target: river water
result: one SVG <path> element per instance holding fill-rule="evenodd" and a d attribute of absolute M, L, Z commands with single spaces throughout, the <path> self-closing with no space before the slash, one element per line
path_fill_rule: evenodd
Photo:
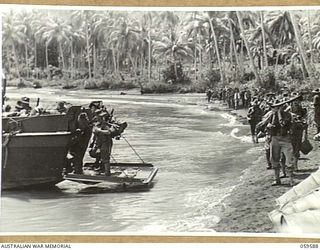
<path fill-rule="evenodd" d="M 121 95 L 117 92 L 87 90 L 67 91 L 55 89 L 24 89 L 23 93 L 13 88 L 8 88 L 7 93 L 12 103 L 22 96 L 29 96 L 33 102 L 40 96 L 42 106 L 48 106 L 58 100 L 63 100 L 75 104 L 86 104 L 93 100 L 102 100 L 107 107 L 115 109 L 115 115 L 119 120 L 127 121 L 129 125 L 125 132 L 126 137 L 143 159 L 159 168 L 154 187 L 145 192 L 86 194 L 58 189 L 52 190 L 3 191 L 1 199 L 1 209 L 0 232 L 102 232 L 129 233 L 212 232 L 221 215 L 221 209 L 224 205 L 224 199 L 232 192 L 236 192 L 237 186 L 241 183 L 244 172 L 257 158 L 258 150 L 250 141 L 249 128 L 239 123 L 230 115 L 221 111 L 212 111 L 208 108 L 203 94 L 175 95 L 143 95 L 133 94 Z M 114 143 L 113 156 L 119 161 L 139 162 L 137 157 L 123 139 Z"/>

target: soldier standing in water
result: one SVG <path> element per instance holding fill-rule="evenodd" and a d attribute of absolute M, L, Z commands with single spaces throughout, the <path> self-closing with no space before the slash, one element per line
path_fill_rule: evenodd
<path fill-rule="evenodd" d="M 97 151 L 96 157 L 100 157 L 102 166 L 100 168 L 100 173 L 105 172 L 103 173 L 107 176 L 111 176 L 110 167 L 110 160 L 113 143 L 112 138 L 113 130 L 112 126 L 110 126 L 106 120 L 107 120 L 108 113 L 100 109 L 96 111 L 95 118 L 96 116 L 96 122 L 94 123 L 92 131 L 95 137 L 93 149 L 96 153 Z"/>

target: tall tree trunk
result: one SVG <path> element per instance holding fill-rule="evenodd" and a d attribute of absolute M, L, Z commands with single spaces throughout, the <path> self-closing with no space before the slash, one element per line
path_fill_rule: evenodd
<path fill-rule="evenodd" d="M 243 63 L 240 63 L 240 70 L 242 73 L 243 75 L 244 71 L 244 58 L 245 60 L 244 55 L 244 43 L 243 39 L 241 39 L 240 50 L 240 61 Z"/>
<path fill-rule="evenodd" d="M 27 43 L 23 44 L 25 45 L 25 54 L 26 66 L 27 74 L 27 78 L 29 78 L 29 70 L 28 55 L 28 47 Z"/>
<path fill-rule="evenodd" d="M 233 49 L 236 63 L 235 71 L 236 69 L 236 77 L 237 79 L 238 68 L 240 71 L 240 76 L 244 75 L 243 74 L 243 72 L 241 70 L 240 64 L 236 48 L 234 36 L 232 24 L 230 18 L 228 18 L 229 28 L 230 26 L 230 33 L 231 43 L 230 54 Z"/>
<path fill-rule="evenodd" d="M 172 56 L 174 64 L 174 69 L 176 80 L 178 79 L 177 66 L 176 62 L 176 58 L 174 52 L 172 52 Z"/>
<path fill-rule="evenodd" d="M 133 59 L 132 57 L 129 53 L 129 58 L 132 65 L 132 66 L 134 73 L 135 79 L 137 79 L 137 69 L 135 61 L 134 57 Z"/>
<path fill-rule="evenodd" d="M 48 71 L 49 66 L 48 51 L 48 43 L 46 43 L 45 49 L 46 61 L 46 65 Z"/>
<path fill-rule="evenodd" d="M 222 64 L 223 74 L 226 75 L 225 73 L 226 71 L 226 66 L 225 64 L 226 60 L 225 62 L 226 56 L 226 44 L 224 39 L 223 41 L 223 57 Z"/>
<path fill-rule="evenodd" d="M 144 73 L 144 63 L 143 52 L 141 52 L 140 57 L 140 78 L 142 78 Z M 149 68 L 148 69 L 148 76 L 149 78 Z M 148 80 L 148 82 L 150 82 L 149 79 Z M 149 65 L 147 66 L 149 67 Z"/>
<path fill-rule="evenodd" d="M 237 69 L 237 65 L 235 61 L 234 62 L 233 49 L 231 39 L 231 35 L 230 37 L 229 52 L 230 61 L 229 62 L 229 67 L 228 67 L 229 69 L 232 73 L 232 81 L 236 81 L 236 79 L 235 70 Z"/>
<path fill-rule="evenodd" d="M 151 42 L 151 21 L 152 23 L 151 15 L 149 15 L 149 21 L 148 38 L 148 81 L 150 85 L 151 81 L 151 65 L 152 61 Z"/>
<path fill-rule="evenodd" d="M 199 78 L 201 81 L 202 77 L 202 70 L 203 72 L 202 67 L 203 67 L 202 60 L 203 60 L 202 55 L 202 50 L 200 47 L 199 54 L 199 75 L 200 77 Z"/>
<path fill-rule="evenodd" d="M 138 58 L 140 57 L 137 56 L 135 57 L 134 58 L 135 68 L 136 74 L 137 76 L 138 68 Z M 140 76 L 142 76 L 142 72 L 140 72 Z M 137 81 L 138 76 L 137 78 L 136 76 L 135 81 Z"/>
<path fill-rule="evenodd" d="M 209 58 L 210 62 L 209 67 L 211 70 L 213 67 L 213 55 L 211 47 L 209 49 Z"/>
<path fill-rule="evenodd" d="M 37 43 L 35 40 L 35 64 L 34 67 L 36 71 L 37 65 Z M 36 78 L 38 78 L 38 72 L 36 72 Z"/>
<path fill-rule="evenodd" d="M 155 67 L 156 71 L 158 74 L 158 79 L 160 82 L 161 77 L 160 72 L 158 60 L 156 60 L 156 64 Z"/>
<path fill-rule="evenodd" d="M 236 65 L 237 67 L 236 62 L 234 62 L 233 49 L 231 39 L 231 28 L 230 30 L 230 36 L 229 51 L 229 58 L 230 56 L 229 61 L 229 68 L 235 66 L 236 68 Z"/>
<path fill-rule="evenodd" d="M 10 46 L 7 46 L 7 53 L 6 51 L 8 66 L 8 73 L 9 73 L 12 71 L 9 69 L 13 68 L 11 62 L 10 64 L 11 60 L 12 52 L 11 53 Z"/>
<path fill-rule="evenodd" d="M 211 29 L 214 42 L 217 58 L 219 66 L 221 79 L 221 81 L 224 85 L 225 79 L 224 74 L 221 63 L 219 50 L 218 45 L 217 38 L 215 32 L 210 16 L 209 12 L 206 14 L 208 14 L 209 22 Z"/>
<path fill-rule="evenodd" d="M 71 49 L 71 59 L 70 63 L 71 71 L 71 79 L 74 79 L 75 72 L 73 71 L 75 71 L 74 67 L 75 69 L 74 64 L 74 59 L 73 44 L 71 40 L 71 47 L 70 45 Z"/>
<path fill-rule="evenodd" d="M 119 78 L 120 76 L 120 53 L 118 49 L 117 51 L 117 72 Z"/>
<path fill-rule="evenodd" d="M 112 53 L 113 67 L 113 71 L 116 76 L 117 74 L 117 70 L 116 57 L 114 49 L 112 49 Z"/>
<path fill-rule="evenodd" d="M 83 47 L 82 49 L 81 47 L 80 55 L 78 55 L 79 61 L 78 59 L 79 64 L 78 65 L 78 69 L 81 69 L 83 66 L 83 60 L 84 60 L 86 59 L 82 56 L 84 53 Z M 84 66 L 85 68 L 85 65 Z"/>
<path fill-rule="evenodd" d="M 244 28 L 243 28 L 241 15 L 237 10 L 236 13 L 238 19 L 241 32 L 243 40 L 245 44 L 249 58 L 250 58 L 251 67 L 256 79 L 258 84 L 262 83 L 261 82 L 261 79 L 255 66 L 253 58 L 251 54 L 249 45 L 247 40 L 245 36 Z"/>
<path fill-rule="evenodd" d="M 62 69 L 65 70 L 65 67 L 64 58 L 62 46 L 60 41 L 59 43 L 59 47 L 62 63 Z"/>
<path fill-rule="evenodd" d="M 194 70 L 195 72 L 194 71 L 195 80 L 197 80 L 197 53 L 196 44 L 195 42 L 194 55 Z"/>
<path fill-rule="evenodd" d="M 314 58 L 313 53 L 312 39 L 311 28 L 311 22 L 310 11 L 308 11 L 308 27 L 309 41 L 310 57 L 311 64 L 312 64 L 314 60 L 312 59 Z"/>
<path fill-rule="evenodd" d="M 89 76 L 89 80 L 91 80 L 91 68 L 90 51 L 89 39 L 88 22 L 88 18 L 86 13 L 85 15 L 85 30 L 86 44 L 87 54 L 88 70 Z"/>
<path fill-rule="evenodd" d="M 21 78 L 19 67 L 19 64 L 16 51 L 16 48 L 13 41 L 12 43 L 13 52 L 14 56 L 16 65 L 17 75 L 18 73 L 18 78 Z"/>
<path fill-rule="evenodd" d="M 95 78 L 97 74 L 97 54 L 96 45 L 94 41 L 93 48 L 93 74 Z"/>
<path fill-rule="evenodd" d="M 267 69 L 268 65 L 268 60 L 266 46 L 266 40 L 264 24 L 264 15 L 263 11 L 260 11 L 261 23 L 261 29 L 262 35 L 263 47 L 264 59 L 264 63 L 265 67 L 263 68 Z"/>
<path fill-rule="evenodd" d="M 299 28 L 296 22 L 296 20 L 293 12 L 291 11 L 289 11 L 290 15 L 294 30 L 296 40 L 299 50 L 300 55 L 305 66 L 305 68 L 309 77 L 310 77 L 311 81 L 313 81 L 312 71 L 308 61 L 307 58 L 304 47 L 303 46 L 301 39 L 301 36 Z"/>
<path fill-rule="evenodd" d="M 275 67 L 276 76 L 278 73 L 278 67 L 279 59 L 280 55 L 278 51 L 280 51 L 282 48 L 282 43 L 283 43 L 281 39 L 280 42 L 279 48 L 277 52 L 277 55 Z"/>

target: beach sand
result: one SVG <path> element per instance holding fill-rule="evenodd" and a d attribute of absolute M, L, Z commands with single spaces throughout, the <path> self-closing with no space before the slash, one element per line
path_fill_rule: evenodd
<path fill-rule="evenodd" d="M 260 143 L 261 151 L 261 155 L 246 171 L 243 178 L 243 181 L 224 202 L 225 204 L 221 212 L 221 221 L 213 228 L 218 232 L 237 232 L 260 233 L 271 233 L 275 232 L 272 224 L 267 214 L 276 208 L 276 204 L 275 199 L 291 189 L 288 178 L 283 178 L 281 186 L 271 186 L 274 179 L 274 171 L 265 169 L 267 166 L 263 147 L 264 143 Z M 309 130 L 309 137 L 314 149 L 307 155 L 301 155 L 298 165 L 299 170 L 294 173 L 294 180 L 296 184 L 308 177 L 313 172 L 317 170 L 320 157 L 320 142 L 312 140 L 315 130 L 312 126 Z M 246 122 L 246 111 L 241 109 L 236 111 L 230 111 L 230 113 L 236 116 L 240 122 Z M 224 105 L 217 104 L 220 109 L 228 110 Z"/>

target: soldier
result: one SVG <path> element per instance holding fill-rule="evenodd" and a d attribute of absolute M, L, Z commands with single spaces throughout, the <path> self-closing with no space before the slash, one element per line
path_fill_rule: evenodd
<path fill-rule="evenodd" d="M 244 94 L 244 102 L 245 100 L 244 108 L 247 109 L 249 108 L 251 101 L 251 94 L 250 90 L 246 90 Z"/>
<path fill-rule="evenodd" d="M 67 108 L 65 106 L 66 103 L 63 101 L 59 101 L 57 104 L 56 111 L 60 114 L 66 114 L 67 110 Z"/>
<path fill-rule="evenodd" d="M 75 126 L 70 129 L 73 131 L 70 143 L 69 152 L 70 153 L 72 157 L 71 161 L 73 168 L 75 174 L 83 174 L 83 160 L 85 152 L 86 152 L 87 144 L 91 136 L 91 129 L 92 127 L 90 123 L 89 118 L 84 108 L 82 108 L 80 114 L 77 116 L 73 116 L 75 121 L 73 125 Z"/>
<path fill-rule="evenodd" d="M 210 103 L 212 95 L 213 95 L 213 92 L 211 88 L 210 88 L 206 91 L 207 99 L 208 103 Z"/>
<path fill-rule="evenodd" d="M 102 166 L 100 168 L 100 172 L 104 172 L 106 176 L 110 176 L 111 175 L 110 168 L 110 160 L 113 143 L 112 139 L 113 129 L 108 123 L 105 118 L 105 117 L 109 114 L 100 109 L 96 111 L 95 116 L 96 122 L 94 123 L 92 131 L 94 135 L 94 142 L 93 149 L 96 153 L 95 157 L 99 157 L 99 159 L 101 159 Z"/>
<path fill-rule="evenodd" d="M 262 121 L 257 124 L 256 129 L 257 136 L 258 138 L 260 133 L 261 134 L 265 135 L 265 146 L 264 144 L 265 153 L 267 164 L 267 169 L 272 169 L 272 166 L 270 156 L 270 149 L 271 137 L 271 133 L 269 129 L 267 129 L 267 126 L 270 121 L 270 119 L 272 115 L 272 111 L 271 110 L 263 116 Z"/>
<path fill-rule="evenodd" d="M 235 88 L 234 97 L 233 95 L 234 99 L 234 109 L 237 109 L 235 110 L 239 109 L 240 97 L 240 92 L 238 88 Z"/>
<path fill-rule="evenodd" d="M 15 110 L 13 111 L 17 114 L 14 116 L 26 116 L 30 115 L 30 113 L 32 109 L 29 104 L 30 100 L 30 98 L 26 97 L 22 97 L 18 102 L 17 100 L 17 105 L 15 106 Z"/>
<path fill-rule="evenodd" d="M 291 111 L 293 115 L 292 138 L 293 151 L 294 159 L 294 170 L 298 170 L 298 160 L 300 156 L 300 151 L 302 143 L 303 133 L 305 131 L 307 131 L 307 124 L 305 120 L 306 119 L 307 111 L 306 109 L 302 107 L 301 103 L 302 99 L 302 95 L 299 94 L 294 92 L 291 96 L 292 96 Z"/>
<path fill-rule="evenodd" d="M 319 88 L 311 92 L 314 94 L 313 100 L 314 110 L 314 121 L 316 124 L 317 130 L 317 134 L 320 133 L 320 90 Z"/>
<path fill-rule="evenodd" d="M 247 114 L 247 118 L 250 125 L 252 138 L 253 143 L 258 143 L 258 139 L 256 136 L 256 127 L 259 122 L 260 122 L 263 115 L 263 112 L 259 106 L 259 102 L 256 98 L 251 104 L 252 104 L 252 107 L 250 107 Z"/>
<path fill-rule="evenodd" d="M 267 127 L 271 133 L 271 141 L 270 145 L 271 159 L 272 166 L 275 172 L 275 182 L 271 185 L 281 185 L 280 176 L 280 170 L 281 164 L 280 162 L 282 153 L 283 153 L 287 161 L 290 184 L 292 186 L 294 185 L 293 180 L 293 165 L 294 159 L 293 155 L 292 138 L 291 132 L 292 126 L 292 116 L 290 112 L 286 109 L 287 100 L 282 102 L 275 102 L 272 106 L 272 114 L 270 120 L 271 120 Z"/>
<path fill-rule="evenodd" d="M 91 110 L 92 114 L 95 114 L 95 111 L 102 108 L 102 101 L 92 101 L 89 105 L 89 109 Z"/>

